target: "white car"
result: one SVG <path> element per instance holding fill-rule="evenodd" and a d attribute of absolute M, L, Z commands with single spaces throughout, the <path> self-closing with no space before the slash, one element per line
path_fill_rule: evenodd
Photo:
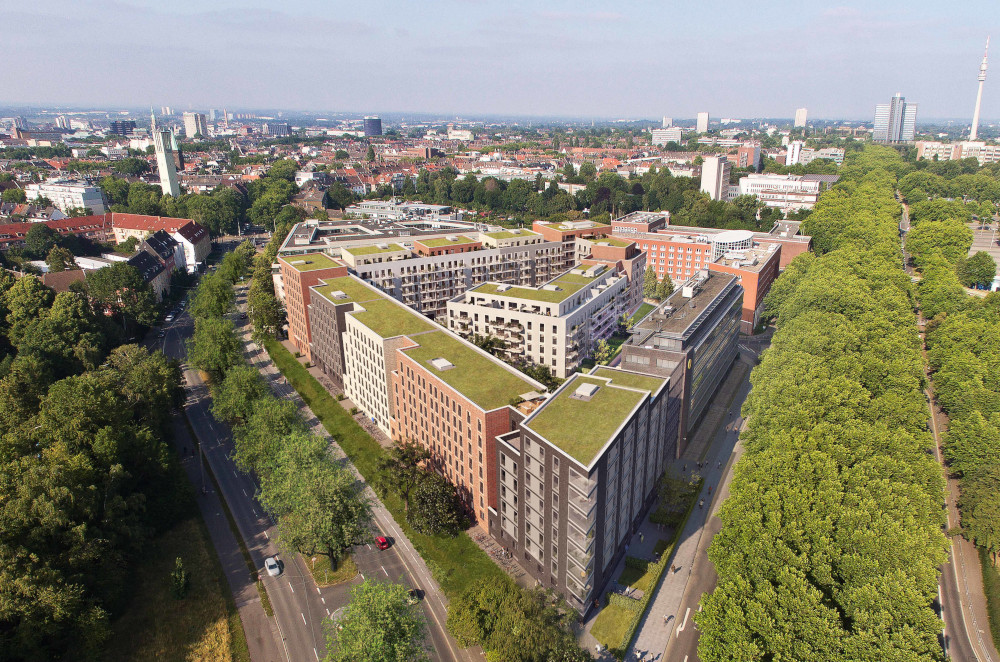
<path fill-rule="evenodd" d="M 275 577 L 281 574 L 281 568 L 279 563 L 276 557 L 268 557 L 265 561 L 265 567 L 267 572 L 269 576 Z"/>
<path fill-rule="evenodd" d="M 174 319 L 174 315 L 172 314 L 168 314 L 165 319 L 165 323 L 169 323 L 173 321 Z"/>

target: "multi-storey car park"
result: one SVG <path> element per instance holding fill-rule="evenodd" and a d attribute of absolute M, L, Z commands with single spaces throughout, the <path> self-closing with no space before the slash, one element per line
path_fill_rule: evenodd
<path fill-rule="evenodd" d="M 422 260 L 489 259 L 486 266 L 507 269 L 500 256 L 537 247 L 551 247 L 555 255 L 546 279 L 526 284 L 485 277 L 478 283 L 465 271 L 453 284 L 496 304 L 480 328 L 511 325 L 509 312 L 538 314 L 538 335 L 546 334 L 545 357 L 556 346 L 556 365 L 571 358 L 559 354 L 558 344 L 572 337 L 575 315 L 589 306 L 588 333 L 600 335 L 639 299 L 645 257 L 632 241 L 606 237 L 606 228 L 579 225 L 538 228 L 534 230 L 467 230 L 455 236 L 421 237 L 422 252 L 454 249 L 452 253 L 421 255 L 412 240 L 379 241 L 279 255 L 291 339 L 388 436 L 421 444 L 430 450 L 434 467 L 456 485 L 472 520 L 513 553 L 529 572 L 584 612 L 601 590 L 655 493 L 655 481 L 669 460 L 679 456 L 689 432 L 736 355 L 743 291 L 735 275 L 712 272 L 700 273 L 636 326 L 623 351 L 623 369 L 599 367 L 588 375 L 574 374 L 553 394 L 546 394 L 544 386 L 402 303 L 398 287 L 381 289 L 361 275 L 382 264 L 402 269 L 428 265 Z M 536 319 L 523 318 L 525 343 L 530 320 L 533 352 Z M 552 328 L 562 320 L 569 325 L 552 336 Z M 571 270 L 551 273 L 569 262 Z M 416 282 L 428 276 L 411 272 Z"/>

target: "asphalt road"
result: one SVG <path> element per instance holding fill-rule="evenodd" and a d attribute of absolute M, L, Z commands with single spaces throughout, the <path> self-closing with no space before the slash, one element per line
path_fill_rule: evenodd
<path fill-rule="evenodd" d="M 277 644 L 287 662 L 301 662 L 321 659 L 325 650 L 324 622 L 348 602 L 350 585 L 362 582 L 362 577 L 376 577 L 415 588 L 422 597 L 427 593 L 421 586 L 431 584 L 430 576 L 421 577 L 414 559 L 403 559 L 408 551 L 394 544 L 382 552 L 371 545 L 361 545 L 352 551 L 360 574 L 349 583 L 318 589 L 299 555 L 283 553 L 276 545 L 277 527 L 256 500 L 258 486 L 252 477 L 238 471 L 230 457 L 232 450 L 231 432 L 226 425 L 215 420 L 210 411 L 211 399 L 207 388 L 197 372 L 185 367 L 187 401 L 185 408 L 191 425 L 202 444 L 202 449 L 254 563 L 263 573 L 264 583 L 273 608 L 279 639 Z M 443 598 L 438 593 L 420 601 L 428 626 L 430 659 L 443 661 L 482 659 L 471 651 L 461 650 L 445 631 L 446 608 Z M 185 341 L 193 334 L 193 321 L 186 312 L 164 327 L 165 336 L 155 340 L 155 345 L 167 355 L 184 361 L 186 357 Z M 277 555 L 283 566 L 281 575 L 272 578 L 263 572 L 264 558 Z M 395 540 L 391 532 L 399 530 L 386 514 L 376 518 L 377 532 Z M 259 632 L 247 632 L 248 638 L 262 636 Z M 213 484 L 208 479 L 207 488 L 212 491 Z M 260 357 L 253 362 L 259 367 Z"/>

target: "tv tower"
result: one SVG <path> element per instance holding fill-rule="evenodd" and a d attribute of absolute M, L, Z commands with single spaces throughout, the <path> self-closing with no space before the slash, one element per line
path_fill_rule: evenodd
<path fill-rule="evenodd" d="M 984 83 L 987 72 L 987 61 L 989 41 L 989 36 L 986 43 L 986 49 L 980 66 L 978 78 L 979 84 L 976 103 L 971 127 L 970 138 L 973 141 L 977 139 L 978 127 L 980 115 L 980 109 Z"/>

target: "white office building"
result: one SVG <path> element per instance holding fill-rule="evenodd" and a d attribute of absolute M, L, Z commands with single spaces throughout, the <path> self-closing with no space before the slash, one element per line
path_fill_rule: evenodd
<path fill-rule="evenodd" d="M 657 145 L 665 145 L 669 142 L 673 142 L 680 143 L 682 139 L 682 130 L 678 127 L 669 127 L 671 128 L 652 129 L 652 144 Z"/>
<path fill-rule="evenodd" d="M 811 208 L 817 202 L 822 182 L 795 175 L 763 174 L 752 174 L 739 179 L 739 195 L 755 195 L 766 206 L 779 208 L 790 211 L 805 208 Z"/>
<path fill-rule="evenodd" d="M 905 98 L 899 92 L 886 104 L 880 104 L 876 106 L 874 119 L 873 142 L 892 143 L 910 142 L 914 140 L 917 109 L 917 104 L 907 103 Z"/>
<path fill-rule="evenodd" d="M 185 112 L 183 118 L 186 136 L 192 139 L 197 133 L 204 137 L 208 138 L 208 129 L 205 115 L 201 113 Z"/>
<path fill-rule="evenodd" d="M 80 181 L 65 179 L 53 179 L 40 183 L 27 184 L 24 189 L 28 201 L 40 198 L 48 198 L 56 208 L 67 214 L 71 208 L 80 208 L 89 210 L 89 215 L 105 214 L 107 210 L 101 189 L 84 181 Z"/>
<path fill-rule="evenodd" d="M 804 128 L 807 123 L 807 108 L 799 108 L 795 111 L 794 124 L 794 128 Z"/>

